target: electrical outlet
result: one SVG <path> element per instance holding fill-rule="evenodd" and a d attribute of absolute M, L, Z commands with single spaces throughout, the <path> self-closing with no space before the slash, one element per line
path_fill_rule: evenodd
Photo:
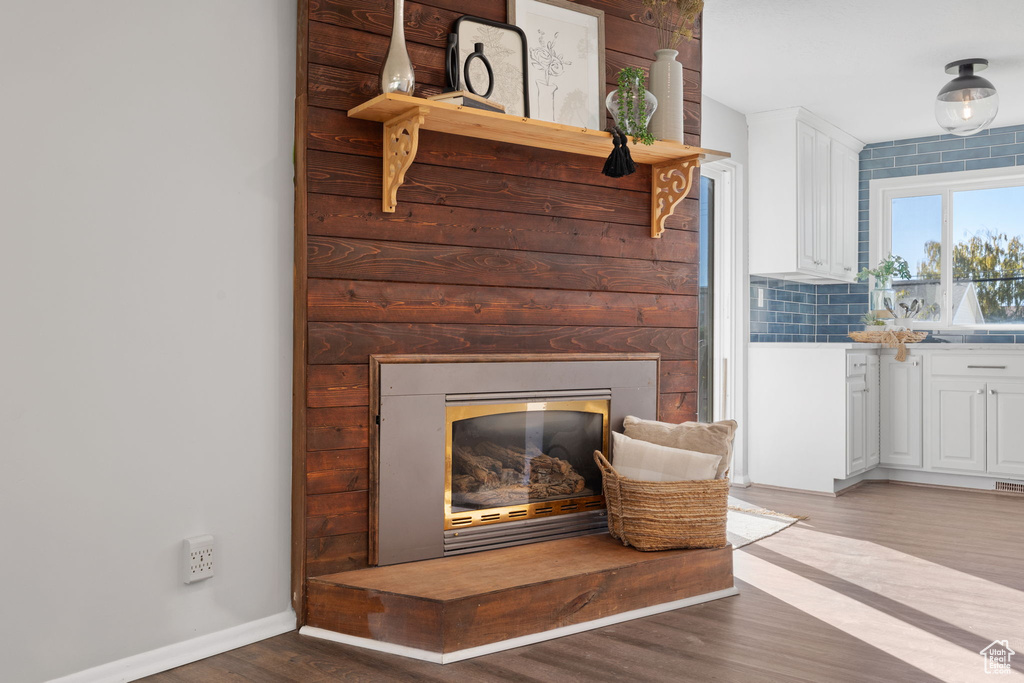
<path fill-rule="evenodd" d="M 188 584 L 209 578 L 214 575 L 214 537 L 210 535 L 203 535 L 183 540 L 183 565 L 184 583 Z"/>
<path fill-rule="evenodd" d="M 764 289 L 758 287 L 758 295 L 757 306 L 760 308 L 764 307 Z"/>

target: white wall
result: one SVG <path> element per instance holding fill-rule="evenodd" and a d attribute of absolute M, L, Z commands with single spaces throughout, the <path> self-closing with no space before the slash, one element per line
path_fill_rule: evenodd
<path fill-rule="evenodd" d="M 47 2 L 4 2 L 0 8 L 0 563 L 0 680 L 38 682 L 286 611 L 289 607 L 289 536 L 292 139 L 296 2 L 292 0 L 51 0 Z M 184 537 L 204 533 L 217 537 L 217 576 L 188 587 L 179 578 L 180 543 Z"/>
<path fill-rule="evenodd" d="M 745 115 L 722 104 L 704 95 L 702 99 L 701 130 L 701 147 L 729 152 L 732 159 L 745 167 L 747 163 L 747 125 Z"/>

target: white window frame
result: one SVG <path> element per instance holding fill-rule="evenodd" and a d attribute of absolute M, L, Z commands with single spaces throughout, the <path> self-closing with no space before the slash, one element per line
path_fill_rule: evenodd
<path fill-rule="evenodd" d="M 712 412 L 714 420 L 735 419 L 740 426 L 734 439 L 732 468 L 729 476 L 734 486 L 749 486 L 745 429 L 746 397 L 746 351 L 749 338 L 749 294 L 746 238 L 745 195 L 743 166 L 730 158 L 701 165 L 699 173 L 715 181 L 714 206 L 714 315 L 713 352 L 715 375 Z"/>
<path fill-rule="evenodd" d="M 895 178 L 873 179 L 869 182 L 869 223 L 870 267 L 874 267 L 891 252 L 891 200 L 908 197 L 942 195 L 942 218 L 941 239 L 942 247 L 941 286 L 942 309 L 939 320 L 911 322 L 912 327 L 933 330 L 961 331 L 966 330 L 984 330 L 1009 331 L 1024 330 L 1024 324 L 954 325 L 951 320 L 953 291 L 949 284 L 952 280 L 952 197 L 954 192 L 962 191 L 1024 186 L 1024 167 L 987 169 Z M 869 286 L 875 286 L 872 278 Z"/>

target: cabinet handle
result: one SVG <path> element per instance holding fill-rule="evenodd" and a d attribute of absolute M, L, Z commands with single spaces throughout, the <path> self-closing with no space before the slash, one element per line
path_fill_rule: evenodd
<path fill-rule="evenodd" d="M 978 395 L 984 394 L 984 390 L 982 389 L 978 389 L 976 392 L 976 394 L 980 394 Z"/>
<path fill-rule="evenodd" d="M 997 393 L 996 390 L 992 389 L 989 390 L 990 395 L 994 395 Z"/>
<path fill-rule="evenodd" d="M 853 267 L 847 266 L 845 268 L 844 266 L 844 271 L 851 271 Z"/>
<path fill-rule="evenodd" d="M 970 369 L 1006 369 L 1006 365 L 968 365 L 967 368 Z"/>

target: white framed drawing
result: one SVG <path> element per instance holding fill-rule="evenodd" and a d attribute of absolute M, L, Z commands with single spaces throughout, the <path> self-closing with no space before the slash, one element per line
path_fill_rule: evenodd
<path fill-rule="evenodd" d="M 508 22 L 521 28 L 526 35 L 528 56 L 528 83 L 532 118 L 598 130 L 605 128 L 604 11 L 563 0 L 508 0 Z"/>

